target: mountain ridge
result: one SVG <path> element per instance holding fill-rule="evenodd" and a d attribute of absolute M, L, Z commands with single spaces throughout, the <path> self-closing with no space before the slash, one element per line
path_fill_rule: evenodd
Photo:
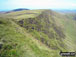
<path fill-rule="evenodd" d="M 68 26 L 67 22 L 72 25 L 74 25 L 70 23 L 71 19 L 70 20 L 69 22 L 69 18 L 68 18 L 64 15 L 61 14 L 57 12 L 55 12 L 51 10 L 24 10 L 22 11 L 12 12 L 5 14 L 3 14 L 3 18 L 0 17 L 0 42 L 2 42 L 3 43 L 1 47 L 3 47 L 0 50 L 1 50 L 0 52 L 0 56 L 3 57 L 62 57 L 59 54 L 60 51 L 72 51 L 76 50 L 74 46 L 72 45 L 75 45 L 74 41 L 70 39 L 74 38 L 73 39 L 76 37 L 72 37 L 71 33 L 70 32 L 70 28 L 68 31 L 68 27 L 72 27 L 73 31 L 75 28 L 71 26 Z M 68 37 L 68 35 L 71 35 L 72 38 Z M 68 45 L 70 44 L 71 46 Z M 72 30 L 71 32 L 73 32 Z M 67 32 L 67 36 L 66 34 Z M 4 34 L 4 38 L 3 36 Z M 11 52 L 11 56 L 10 54 Z M 70 41 L 72 42 L 69 42 Z"/>

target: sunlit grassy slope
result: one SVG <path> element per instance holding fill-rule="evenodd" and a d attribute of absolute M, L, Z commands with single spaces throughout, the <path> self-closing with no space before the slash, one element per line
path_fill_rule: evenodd
<path fill-rule="evenodd" d="M 75 45 L 76 41 L 75 43 L 76 29 L 75 31 L 76 25 L 75 27 L 76 21 L 72 19 L 69 17 L 67 17 L 60 13 L 57 13 L 51 10 L 25 10 L 23 11 L 12 12 L 1 15 L 3 17 L 0 17 L 0 57 L 62 57 L 59 54 L 60 51 L 74 51 L 76 50 L 75 46 L 76 47 Z"/>
<path fill-rule="evenodd" d="M 59 26 L 63 26 L 65 32 L 64 32 L 66 36 L 65 40 L 64 38 L 64 43 L 66 44 L 69 51 L 73 51 L 76 50 L 76 44 L 75 46 L 76 42 L 76 19 L 75 21 L 76 14 L 74 13 L 65 13 L 64 15 L 66 16 L 62 18 L 63 17 L 55 19 L 57 21 L 55 22 L 61 25 Z M 66 18 L 65 19 L 65 17 L 66 17 Z"/>

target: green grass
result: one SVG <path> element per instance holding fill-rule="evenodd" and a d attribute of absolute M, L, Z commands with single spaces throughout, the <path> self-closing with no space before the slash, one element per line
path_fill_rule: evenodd
<path fill-rule="evenodd" d="M 22 11 L 13 12 L 5 14 L 4 13 L 5 18 L 1 18 L 0 16 L 0 45 L 2 42 L 2 46 L 1 46 L 2 48 L 0 50 L 0 56 L 3 57 L 62 57 L 59 54 L 59 53 L 61 50 L 64 51 L 74 51 L 76 50 L 75 46 L 76 47 L 75 45 L 76 41 L 75 36 L 76 38 L 76 30 L 75 30 L 76 28 L 75 23 L 76 25 L 76 20 L 75 22 L 72 18 L 71 20 L 71 17 L 67 18 L 67 17 L 59 13 L 53 12 L 55 11 L 45 10 L 26 10 Z M 31 13 L 29 14 L 26 13 Z M 6 18 L 7 17 L 9 18 Z"/>
<path fill-rule="evenodd" d="M 76 50 L 75 46 L 76 47 L 75 43 L 76 45 L 76 25 L 75 27 L 76 21 L 72 18 L 74 17 L 68 14 L 65 15 L 69 17 L 64 19 L 65 18 L 57 18 L 56 21 L 57 22 L 59 26 L 63 27 L 65 35 L 66 35 L 66 39 L 65 37 L 64 42 L 67 46 L 68 51 L 75 51 Z"/>
<path fill-rule="evenodd" d="M 26 31 L 24 28 L 22 28 L 18 25 L 9 19 L 0 18 L 0 22 L 2 22 L 0 25 L 0 42 L 4 43 L 3 44 L 2 48 L 0 50 L 0 56 L 3 57 L 28 57 L 26 56 L 31 57 L 47 57 L 58 56 L 59 57 L 59 54 L 56 54 L 60 51 L 56 50 L 53 50 L 49 48 L 44 44 L 41 42 L 40 42 L 36 39 L 35 38 L 35 37 L 28 33 Z"/>

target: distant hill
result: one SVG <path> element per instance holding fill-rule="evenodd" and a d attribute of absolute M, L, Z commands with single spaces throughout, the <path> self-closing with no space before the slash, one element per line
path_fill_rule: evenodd
<path fill-rule="evenodd" d="M 19 9 L 15 9 L 11 11 L 19 11 L 26 10 L 30 10 L 26 8 L 17 8 Z"/>
<path fill-rule="evenodd" d="M 19 11 L 26 10 L 30 10 L 26 8 L 17 8 L 19 9 L 15 9 L 10 11 L 3 12 L 5 13 L 9 13 Z"/>
<path fill-rule="evenodd" d="M 55 10 L 55 11 L 63 13 L 76 13 L 76 12 L 75 8 L 74 10 L 69 10 L 63 9 L 65 10 L 61 9 L 63 10 Z"/>
<path fill-rule="evenodd" d="M 0 11 L 0 13 L 5 13 L 5 11 Z"/>

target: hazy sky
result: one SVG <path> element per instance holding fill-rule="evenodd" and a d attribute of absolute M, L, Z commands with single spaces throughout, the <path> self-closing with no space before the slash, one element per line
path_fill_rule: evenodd
<path fill-rule="evenodd" d="M 35 9 L 76 9 L 76 0 L 0 0 L 0 11 L 5 10 L 10 10 L 18 8 L 22 8 Z"/>

